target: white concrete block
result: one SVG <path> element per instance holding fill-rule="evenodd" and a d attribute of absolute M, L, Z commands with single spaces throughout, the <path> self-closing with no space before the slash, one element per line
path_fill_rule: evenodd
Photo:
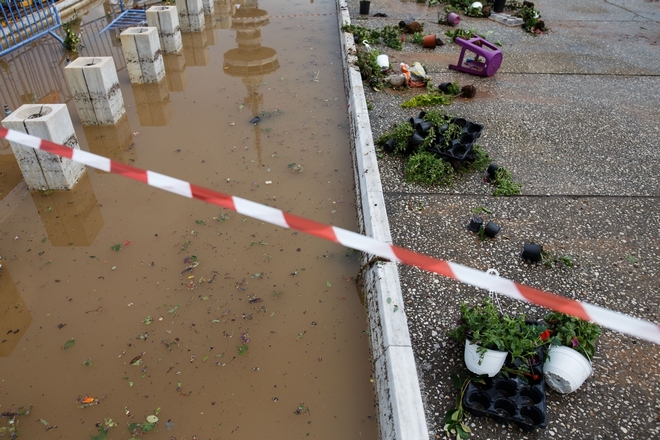
<path fill-rule="evenodd" d="M 205 15 L 209 15 L 213 16 L 215 9 L 215 0 L 202 0 L 203 6 L 203 11 Z"/>
<path fill-rule="evenodd" d="M 85 171 L 85 166 L 76 162 L 43 151 L 30 148 L 14 142 L 9 142 L 16 158 L 28 188 L 38 190 L 49 189 L 58 190 L 71 189 Z M 3 127 L 45 139 L 72 148 L 79 149 L 78 142 L 66 104 L 27 104 L 21 106 L 2 121 Z"/>
<path fill-rule="evenodd" d="M 82 123 L 86 125 L 103 125 L 116 123 L 125 113 L 124 102 L 113 58 L 109 57 L 79 57 L 66 66 L 64 70 L 66 78 L 73 95 L 75 104 Z"/>
<path fill-rule="evenodd" d="M 122 45 L 122 49 L 124 54 L 131 83 L 135 84 L 152 83 L 156 83 L 163 79 L 165 75 L 164 65 L 159 42 L 158 31 L 157 27 L 130 27 L 120 34 Z"/>
<path fill-rule="evenodd" d="M 171 53 L 178 53 L 183 49 L 177 8 L 173 6 L 152 6 L 146 11 L 147 23 L 149 27 L 157 27 L 161 49 L 164 54 Z"/>
<path fill-rule="evenodd" d="M 176 0 L 176 7 L 178 11 L 180 27 L 182 32 L 200 32 L 204 30 L 205 26 L 203 4 L 203 0 Z"/>

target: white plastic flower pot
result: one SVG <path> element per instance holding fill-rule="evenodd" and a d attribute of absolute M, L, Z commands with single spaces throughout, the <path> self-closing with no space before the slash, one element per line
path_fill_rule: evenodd
<path fill-rule="evenodd" d="M 544 363 L 543 369 L 545 380 L 549 387 L 558 392 L 564 394 L 570 393 L 578 389 L 584 382 L 591 375 L 593 371 L 591 362 L 579 352 L 571 348 L 563 346 L 552 346 L 548 352 L 548 356 Z"/>
<path fill-rule="evenodd" d="M 507 357 L 508 353 L 504 351 L 500 351 L 487 349 L 483 356 L 477 350 L 479 346 L 466 339 L 464 357 L 467 368 L 472 372 L 478 374 L 486 374 L 491 377 L 495 376 L 501 369 Z"/>

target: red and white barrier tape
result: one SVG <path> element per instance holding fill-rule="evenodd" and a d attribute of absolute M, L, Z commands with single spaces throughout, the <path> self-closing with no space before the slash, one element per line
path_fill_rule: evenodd
<path fill-rule="evenodd" d="M 29 147 L 46 151 L 107 172 L 118 174 L 179 195 L 204 201 L 268 223 L 301 231 L 376 256 L 414 266 L 481 288 L 597 323 L 602 326 L 655 343 L 660 345 L 660 326 L 656 324 L 594 305 L 574 300 L 527 286 L 462 265 L 434 258 L 376 240 L 350 231 L 289 214 L 277 209 L 205 188 L 165 175 L 124 164 L 78 149 L 73 149 L 17 131 L 0 128 L 0 137 Z"/>

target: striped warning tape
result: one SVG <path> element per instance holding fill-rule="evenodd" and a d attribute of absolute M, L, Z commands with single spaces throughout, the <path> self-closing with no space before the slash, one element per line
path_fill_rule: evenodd
<path fill-rule="evenodd" d="M 392 245 L 343 229 L 286 213 L 281 210 L 198 186 L 182 180 L 117 162 L 79 149 L 73 149 L 17 131 L 0 128 L 0 137 L 36 149 L 46 151 L 107 172 L 121 175 L 164 190 L 190 198 L 198 199 L 277 226 L 294 229 L 370 254 L 417 267 L 468 284 L 522 301 L 526 301 L 557 311 L 595 322 L 605 327 L 649 341 L 660 344 L 660 326 L 656 324 L 601 307 L 567 298 L 524 285 L 459 264 L 434 258 Z"/>

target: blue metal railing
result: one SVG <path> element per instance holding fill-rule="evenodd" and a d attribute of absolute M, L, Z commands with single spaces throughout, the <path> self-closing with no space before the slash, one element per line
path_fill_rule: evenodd
<path fill-rule="evenodd" d="M 0 56 L 4 55 L 25 45 L 39 38 L 44 35 L 49 34 L 62 43 L 62 38 L 53 31 L 62 25 L 54 0 L 0 0 Z"/>

